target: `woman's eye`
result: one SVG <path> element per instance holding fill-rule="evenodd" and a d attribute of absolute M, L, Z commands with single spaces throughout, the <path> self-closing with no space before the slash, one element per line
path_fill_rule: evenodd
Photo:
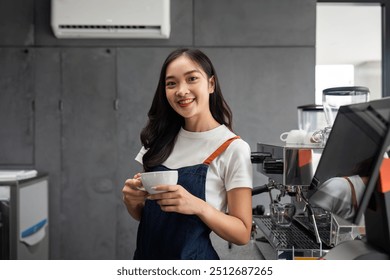
<path fill-rule="evenodd" d="M 199 78 L 195 77 L 189 77 L 189 81 L 191 81 L 192 82 L 197 80 Z"/>
<path fill-rule="evenodd" d="M 168 82 L 166 82 L 166 86 L 168 87 L 172 87 L 176 84 L 174 82 L 170 81 Z"/>

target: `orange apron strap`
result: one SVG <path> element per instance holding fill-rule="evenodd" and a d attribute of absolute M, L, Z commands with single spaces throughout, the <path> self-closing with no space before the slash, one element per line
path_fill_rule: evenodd
<path fill-rule="evenodd" d="M 346 177 L 342 177 L 345 178 L 347 180 L 349 184 L 351 189 L 352 203 L 353 206 L 355 211 L 359 210 L 358 209 L 358 205 L 357 198 L 354 186 L 350 179 L 349 178 L 345 176 Z"/>
<path fill-rule="evenodd" d="M 228 148 L 229 145 L 235 140 L 240 138 L 239 136 L 235 136 L 235 137 L 229 139 L 225 142 L 215 151 L 206 159 L 203 163 L 208 165 L 217 157 Z"/>

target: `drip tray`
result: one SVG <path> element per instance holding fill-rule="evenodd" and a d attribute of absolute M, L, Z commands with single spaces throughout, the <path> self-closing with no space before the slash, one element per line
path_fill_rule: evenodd
<path fill-rule="evenodd" d="M 310 258 L 318 258 L 324 255 L 328 251 L 329 247 L 322 246 L 315 241 L 315 237 L 293 222 L 290 226 L 285 228 L 274 225 L 270 217 L 268 216 L 255 216 L 254 214 L 253 219 L 259 229 L 272 247 L 274 255 L 271 259 L 287 259 Z M 261 251 L 262 248 L 258 247 Z"/>

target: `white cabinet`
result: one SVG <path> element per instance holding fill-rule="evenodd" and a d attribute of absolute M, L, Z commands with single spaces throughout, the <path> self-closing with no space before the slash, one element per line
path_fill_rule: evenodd
<path fill-rule="evenodd" d="M 0 255 L 1 259 L 22 259 L 26 260 L 31 259 L 42 260 L 49 259 L 49 221 L 48 198 L 48 177 L 42 173 L 31 179 L 0 182 L 0 221 L 1 225 L 0 230 L 1 233 L 0 238 Z"/>

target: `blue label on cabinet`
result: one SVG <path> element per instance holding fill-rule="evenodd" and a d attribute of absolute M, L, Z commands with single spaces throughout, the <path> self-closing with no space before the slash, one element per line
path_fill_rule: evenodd
<path fill-rule="evenodd" d="M 43 219 L 43 220 L 34 225 L 29 228 L 25 230 L 21 233 L 21 237 L 24 238 L 31 235 L 35 233 L 39 230 L 47 223 L 47 219 Z"/>

